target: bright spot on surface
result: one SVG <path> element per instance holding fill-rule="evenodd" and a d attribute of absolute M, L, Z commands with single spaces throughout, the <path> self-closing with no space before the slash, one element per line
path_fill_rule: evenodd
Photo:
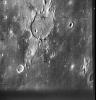
<path fill-rule="evenodd" d="M 18 74 L 19 74 L 24 71 L 24 66 L 23 65 L 19 65 L 19 67 L 18 65 L 16 70 Z"/>
<path fill-rule="evenodd" d="M 75 66 L 75 64 L 73 64 L 70 66 L 70 70 L 73 71 Z"/>
<path fill-rule="evenodd" d="M 68 4 L 69 6 L 73 5 L 73 0 L 69 0 Z"/>
<path fill-rule="evenodd" d="M 85 75 L 88 71 L 89 68 L 90 58 L 88 57 L 85 58 L 84 56 L 84 62 L 82 66 L 81 67 L 80 75 L 85 76 Z"/>
<path fill-rule="evenodd" d="M 14 35 L 13 30 L 10 29 L 9 34 L 9 38 L 12 38 Z"/>
<path fill-rule="evenodd" d="M 32 31 L 28 30 L 30 34 L 29 40 L 33 37 L 31 32 Z"/>
<path fill-rule="evenodd" d="M 6 15 L 4 15 L 4 20 L 7 20 L 8 18 L 8 16 Z"/>
<path fill-rule="evenodd" d="M 5 5 L 7 5 L 7 0 L 4 0 L 3 3 Z"/>
<path fill-rule="evenodd" d="M 51 59 L 55 57 L 55 56 L 56 55 L 54 51 L 50 56 Z"/>
<path fill-rule="evenodd" d="M 0 58 L 4 56 L 4 54 L 2 52 L 0 55 Z"/>
<path fill-rule="evenodd" d="M 88 67 L 90 66 L 88 66 L 90 62 L 90 58 L 89 57 L 85 58 L 84 56 L 84 63 L 82 68 L 85 72 L 85 74 L 88 70 Z"/>
<path fill-rule="evenodd" d="M 26 53 L 27 57 L 35 56 L 34 55 L 36 51 L 36 48 L 34 47 L 32 48 L 30 48 L 27 53 L 27 55 Z"/>

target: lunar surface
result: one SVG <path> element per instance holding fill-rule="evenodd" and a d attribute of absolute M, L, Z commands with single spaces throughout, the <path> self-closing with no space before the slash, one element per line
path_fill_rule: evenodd
<path fill-rule="evenodd" d="M 74 89 L 93 89 L 93 70 L 92 45 L 92 0 L 0 0 L 0 90 L 43 90 L 66 89 L 70 90 Z"/>

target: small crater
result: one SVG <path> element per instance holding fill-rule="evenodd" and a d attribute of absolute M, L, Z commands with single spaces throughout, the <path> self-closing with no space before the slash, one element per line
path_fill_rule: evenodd
<path fill-rule="evenodd" d="M 71 20 L 70 22 L 69 22 L 67 27 L 70 29 L 73 28 L 74 24 Z"/>
<path fill-rule="evenodd" d="M 19 67 L 18 65 L 16 70 L 18 74 L 22 73 L 24 70 L 24 66 L 23 65 L 19 65 Z"/>

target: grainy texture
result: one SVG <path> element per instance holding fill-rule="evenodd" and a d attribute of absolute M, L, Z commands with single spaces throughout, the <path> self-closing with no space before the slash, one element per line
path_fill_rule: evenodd
<path fill-rule="evenodd" d="M 8 4 L 4 4 L 4 0 L 0 1 L 0 89 L 15 90 L 40 90 L 69 89 L 67 90 L 76 89 L 92 89 L 93 87 L 93 81 L 92 76 L 91 78 L 93 72 L 92 61 L 92 1 L 90 0 L 43 0 L 6 0 Z M 18 74 L 16 70 L 20 64 L 24 66 L 24 70 L 19 73 Z"/>

